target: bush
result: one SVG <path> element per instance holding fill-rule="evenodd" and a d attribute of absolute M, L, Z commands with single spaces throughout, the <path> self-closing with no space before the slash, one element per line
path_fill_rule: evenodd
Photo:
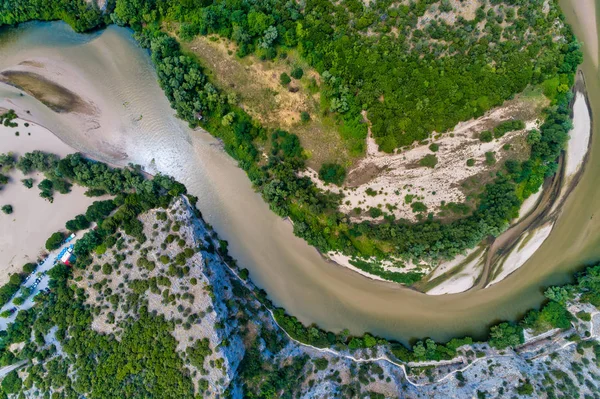
<path fill-rule="evenodd" d="M 33 183 L 34 183 L 33 179 L 29 178 L 27 179 L 25 179 L 21 180 L 21 181 L 26 188 L 31 189 L 33 187 Z"/>
<path fill-rule="evenodd" d="M 303 72 L 302 68 L 298 67 L 296 67 L 292 70 L 291 75 L 294 79 L 301 79 L 303 76 Z"/>
<path fill-rule="evenodd" d="M 10 205 L 5 205 L 0 209 L 6 214 L 11 214 L 13 211 L 13 207 Z"/>
<path fill-rule="evenodd" d="M 431 143 L 433 144 L 430 144 L 429 149 L 433 152 L 437 152 L 439 149 L 439 145 L 435 143 Z"/>
<path fill-rule="evenodd" d="M 513 120 L 511 121 L 507 121 L 503 122 L 494 128 L 494 138 L 500 138 L 505 134 L 512 131 L 524 129 L 526 124 L 520 120 Z"/>
<path fill-rule="evenodd" d="M 302 122 L 306 122 L 310 121 L 310 114 L 308 112 L 304 111 L 302 111 L 300 117 Z"/>
<path fill-rule="evenodd" d="M 65 238 L 63 233 L 61 232 L 55 232 L 50 236 L 46 242 L 45 246 L 48 251 L 51 251 L 56 249 L 60 247 L 60 246 L 63 242 Z"/>
<path fill-rule="evenodd" d="M 280 75 L 280 83 L 282 86 L 286 86 L 291 82 L 291 78 L 285 72 Z"/>
<path fill-rule="evenodd" d="M 481 142 L 486 143 L 490 142 L 493 140 L 493 136 L 491 131 L 483 131 L 482 133 L 481 131 L 479 138 Z"/>
<path fill-rule="evenodd" d="M 67 221 L 65 226 L 69 231 L 74 232 L 88 228 L 90 225 L 90 223 L 86 216 L 82 214 L 78 215 L 73 219 L 68 221 Z"/>
<path fill-rule="evenodd" d="M 419 165 L 425 167 L 433 168 L 437 165 L 438 160 L 436 156 L 432 154 L 428 154 L 419 161 Z"/>
<path fill-rule="evenodd" d="M 340 165 L 333 163 L 327 163 L 322 165 L 319 172 L 319 178 L 324 181 L 328 183 L 332 183 L 340 186 L 343 182 L 346 176 L 346 172 L 344 168 Z"/>
<path fill-rule="evenodd" d="M 371 207 L 369 210 L 369 214 L 372 218 L 376 218 L 381 216 L 383 213 L 384 212 L 380 209 L 375 207 Z"/>
<path fill-rule="evenodd" d="M 37 267 L 35 263 L 26 263 L 23 267 L 23 271 L 25 274 L 29 274 L 33 273 L 34 270 L 35 272 L 36 267 Z"/>
<path fill-rule="evenodd" d="M 524 342 L 523 335 L 523 331 L 521 327 L 513 325 L 514 324 L 504 322 L 490 328 L 490 333 L 489 344 L 493 347 L 499 349 L 503 349 L 507 347 L 514 347 Z"/>
<path fill-rule="evenodd" d="M 316 369 L 321 371 L 326 369 L 327 368 L 329 363 L 327 359 L 325 358 L 318 358 L 314 360 L 314 364 Z"/>
<path fill-rule="evenodd" d="M 490 166 L 495 164 L 496 162 L 496 160 L 494 152 L 486 152 L 485 155 L 486 160 L 485 161 L 486 165 Z"/>
<path fill-rule="evenodd" d="M 475 160 L 471 158 L 466 161 L 466 165 L 469 167 L 471 167 L 475 165 Z"/>
<path fill-rule="evenodd" d="M 411 205 L 413 212 L 417 213 L 421 212 L 425 212 L 427 210 L 427 206 L 424 203 L 420 202 L 413 202 Z"/>
<path fill-rule="evenodd" d="M 533 386 L 532 386 L 528 381 L 523 384 L 517 387 L 517 393 L 520 395 L 526 395 L 528 396 L 533 394 L 534 390 Z"/>

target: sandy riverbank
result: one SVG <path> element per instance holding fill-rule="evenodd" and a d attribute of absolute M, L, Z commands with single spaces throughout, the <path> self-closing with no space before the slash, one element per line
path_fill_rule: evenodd
<path fill-rule="evenodd" d="M 470 255 L 465 257 L 457 265 L 459 271 L 443 282 L 426 292 L 426 294 L 431 295 L 453 294 L 467 291 L 473 287 L 482 269 L 486 252 L 478 248 L 473 249 L 469 254 L 473 254 L 479 250 L 481 252 L 469 260 Z M 448 272 L 451 273 L 452 269 Z"/>
<path fill-rule="evenodd" d="M 573 128 L 571 131 L 566 153 L 565 185 L 567 185 L 573 177 L 583 165 L 585 157 L 588 151 L 589 143 L 591 132 L 591 115 L 585 97 L 585 93 L 577 92 L 573 107 Z"/>
<path fill-rule="evenodd" d="M 485 287 L 486 288 L 503 280 L 509 275 L 525 264 L 541 246 L 550 234 L 555 223 L 551 221 L 547 223 L 538 229 L 532 232 L 528 232 L 526 235 L 522 236 L 516 248 L 504 258 L 497 273 Z"/>
<path fill-rule="evenodd" d="M 50 109 L 65 109 L 59 112 L 62 122 L 76 128 L 80 133 L 78 140 L 93 148 L 103 148 L 106 154 L 110 154 L 112 160 L 122 160 L 126 158 L 125 145 L 119 133 L 123 124 L 114 112 L 115 106 L 111 106 L 92 83 L 84 71 L 77 66 L 40 56 L 33 56 L 0 72 L 0 77 L 13 87 L 12 91 L 19 92 L 23 91 L 40 101 Z M 48 121 L 47 115 L 35 109 L 29 114 L 27 113 L 32 105 L 29 100 L 18 97 L 0 99 L 0 107 L 14 109 L 20 117 L 27 114 L 27 118 L 44 126 Z M 66 99 L 57 95 L 49 97 L 40 97 L 36 90 L 50 87 L 60 93 L 66 92 L 70 95 Z M 15 73 L 20 79 L 10 82 Z"/>
<path fill-rule="evenodd" d="M 34 179 L 34 187 L 28 190 L 21 182 L 25 177 L 20 171 L 14 170 L 8 174 L 10 181 L 0 192 L 0 206 L 7 204 L 13 205 L 13 213 L 9 215 L 0 214 L 0 286 L 8 280 L 9 274 L 20 270 L 23 264 L 35 260 L 41 254 L 47 239 L 53 232 L 64 228 L 65 222 L 78 214 L 83 213 L 95 199 L 84 196 L 85 188 L 74 186 L 70 194 L 64 195 L 56 193 L 52 204 L 39 196 L 39 190 L 36 186 L 44 178 L 39 174 L 33 174 L 26 176 Z M 17 118 L 18 128 L 11 128 L 0 125 L 0 153 L 13 152 L 16 156 L 36 150 L 40 150 L 57 154 L 63 156 L 75 151 L 42 126 L 32 123 L 28 128 L 24 126 L 25 121 Z M 14 135 L 19 130 L 19 136 Z"/>

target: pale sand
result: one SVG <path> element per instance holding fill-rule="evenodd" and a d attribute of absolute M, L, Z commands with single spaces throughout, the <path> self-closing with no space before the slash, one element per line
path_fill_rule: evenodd
<path fill-rule="evenodd" d="M 485 288 L 489 287 L 494 284 L 500 282 L 523 265 L 537 251 L 550 234 L 554 225 L 554 222 L 549 222 L 536 230 L 522 237 L 518 244 L 500 265 L 501 269 L 500 271 Z M 527 243 L 523 244 L 527 239 Z"/>
<path fill-rule="evenodd" d="M 428 277 L 428 280 L 432 280 L 450 271 L 464 262 L 467 258 L 480 249 L 478 246 L 474 248 L 470 249 L 463 256 L 462 254 L 457 256 L 453 259 L 442 263 L 438 265 Z"/>
<path fill-rule="evenodd" d="M 486 252 L 484 251 L 482 254 L 467 264 L 461 272 L 440 284 L 427 292 L 428 295 L 434 295 L 453 294 L 466 291 L 473 287 L 482 267 L 482 263 L 485 262 L 484 256 Z"/>
<path fill-rule="evenodd" d="M 85 103 L 89 104 L 90 112 L 86 113 L 70 112 L 61 114 L 61 120 L 65 123 L 76 128 L 80 133 L 78 139 L 86 142 L 95 148 L 104 148 L 103 152 L 110 155 L 113 160 L 126 159 L 124 139 L 120 133 L 122 122 L 111 112 L 114 108 L 99 94 L 97 89 L 80 68 L 69 64 L 61 63 L 57 60 L 45 57 L 32 57 L 26 59 L 27 63 L 20 63 L 2 71 L 15 71 L 35 73 L 77 94 Z M 29 106 L 27 102 L 13 100 L 5 98 L 0 100 L 0 107 L 13 109 L 21 116 L 26 115 Z M 37 111 L 27 117 L 40 124 L 46 124 L 48 119 Z M 98 133 L 103 126 L 102 134 Z M 18 89 L 8 89 L 18 92 Z M 54 130 L 54 126 L 49 127 Z"/>
<path fill-rule="evenodd" d="M 514 220 L 512 224 L 516 224 L 516 223 L 524 218 L 530 213 L 534 210 L 543 192 L 542 187 L 537 192 L 531 195 L 523 202 L 519 211 L 519 217 Z"/>
<path fill-rule="evenodd" d="M 96 199 L 83 196 L 85 189 L 81 187 L 73 186 L 71 193 L 66 195 L 56 193 L 52 204 L 38 196 L 40 191 L 36 186 L 44 178 L 37 174 L 27 175 L 35 181 L 33 189 L 25 188 L 20 180 L 25 178 L 20 171 L 14 170 L 8 174 L 11 180 L 0 192 L 0 206 L 7 204 L 13 205 L 13 213 L 9 215 L 0 212 L 0 286 L 8 281 L 9 274 L 20 271 L 23 264 L 37 259 L 43 251 L 47 238 L 54 232 L 64 228 L 65 222 L 77 215 L 85 212 L 88 206 Z M 18 128 L 11 128 L 0 126 L 0 153 L 12 152 L 19 155 L 36 150 L 40 150 L 57 154 L 62 156 L 75 151 L 65 144 L 44 127 L 31 123 L 27 129 L 23 125 L 24 121 L 17 118 Z M 20 137 L 15 136 L 15 131 L 20 131 Z M 26 135 L 31 131 L 31 136 Z"/>
<path fill-rule="evenodd" d="M 591 116 L 583 93 L 577 92 L 573 108 L 573 128 L 570 132 L 570 137 L 567 148 L 566 155 L 565 184 L 570 178 L 577 173 L 583 164 L 585 156 L 588 150 L 591 131 Z"/>
<path fill-rule="evenodd" d="M 578 20 L 582 23 L 584 29 L 582 29 L 583 35 L 580 39 L 585 42 L 584 48 L 588 53 L 597 69 L 599 65 L 599 45 L 596 16 L 596 8 L 594 0 L 577 0 L 576 4 L 573 8 Z"/>

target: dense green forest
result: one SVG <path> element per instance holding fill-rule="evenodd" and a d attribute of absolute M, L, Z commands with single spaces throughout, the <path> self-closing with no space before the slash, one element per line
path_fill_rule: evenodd
<path fill-rule="evenodd" d="M 114 22 L 132 27 L 140 44 L 150 49 L 161 86 L 179 116 L 194 126 L 200 125 L 223 140 L 227 152 L 236 159 L 275 213 L 294 220 L 294 232 L 322 252 L 337 251 L 364 259 L 369 257 L 408 260 L 434 260 L 452 258 L 488 236 L 500 234 L 517 214 L 520 204 L 557 170 L 556 160 L 567 138 L 570 127 L 569 105 L 575 72 L 583 57 L 579 47 L 554 0 L 546 13 L 542 11 L 542 1 L 496 0 L 481 3 L 484 8 L 477 11 L 476 26 L 485 28 L 476 35 L 473 23 L 458 18 L 454 27 L 439 26 L 422 30 L 415 29 L 416 22 L 435 1 L 419 1 L 406 6 L 377 2 L 366 8 L 362 3 L 346 1 L 337 6 L 327 1 L 309 1 L 303 9 L 294 3 L 274 0 L 257 4 L 223 0 L 209 4 L 172 1 L 120 0 L 107 6 Z M 531 158 L 525 162 L 507 161 L 494 182 L 486 186 L 478 201 L 477 209 L 468 217 L 447 223 L 429 217 L 416 224 L 390 218 L 379 224 L 352 222 L 349 216 L 338 211 L 340 196 L 319 190 L 309 179 L 296 176 L 305 161 L 298 137 L 282 131 L 266 131 L 237 106 L 234 99 L 211 83 L 195 58 L 182 52 L 179 43 L 161 30 L 161 23 L 169 20 L 182 22 L 180 37 L 216 32 L 240 43 L 240 57 L 253 51 L 266 58 L 277 56 L 279 48 L 298 46 L 301 52 L 321 73 L 331 107 L 349 126 L 365 126 L 356 122 L 362 108 L 368 109 L 375 135 L 388 149 L 426 136 L 432 129 L 443 130 L 461 120 L 477 115 L 517 93 L 530 84 L 541 84 L 552 102 L 539 133 L 530 134 Z M 396 273 L 388 272 L 371 262 L 356 260 L 356 265 L 369 272 L 400 283 L 411 284 L 422 278 L 422 272 Z M 323 170 L 323 175 L 338 182 L 342 171 Z M 392 130 L 403 134 L 394 137 L 378 120 L 396 124 Z M 268 160 L 258 156 L 263 148 L 269 148 Z M 434 100 L 442 93 L 444 103 Z M 410 70 L 410 83 L 404 80 Z"/>
<path fill-rule="evenodd" d="M 180 34 L 184 38 L 200 34 L 216 33 L 234 41 L 239 45 L 238 56 L 254 52 L 266 59 L 277 57 L 277 46 L 299 48 L 301 54 L 321 75 L 330 112 L 339 114 L 344 123 L 353 128 L 344 130 L 350 135 L 364 136 L 366 132 L 359 111 L 367 109 L 373 133 L 382 150 L 390 152 L 396 148 L 425 138 L 433 131 L 442 132 L 452 128 L 460 121 L 476 117 L 520 92 L 529 84 L 541 84 L 566 71 L 561 70 L 572 35 L 562 24 L 562 16 L 556 1 L 551 1 L 549 10 L 544 13 L 543 0 L 503 0 L 481 1 L 473 18 L 468 20 L 446 2 L 423 0 L 402 4 L 386 1 L 372 2 L 368 5 L 356 0 L 347 0 L 337 3 L 324 0 L 308 0 L 305 5 L 275 0 L 253 3 L 222 0 L 202 4 L 168 0 L 157 1 L 154 9 L 148 1 L 129 0 L 117 3 L 115 21 L 134 25 L 155 20 L 157 16 L 182 23 Z M 566 77 L 561 77 L 560 84 L 568 84 Z M 552 39 L 564 35 L 560 41 Z"/>

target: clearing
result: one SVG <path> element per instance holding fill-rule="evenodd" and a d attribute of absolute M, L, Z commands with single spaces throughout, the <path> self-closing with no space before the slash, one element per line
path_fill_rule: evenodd
<path fill-rule="evenodd" d="M 302 61 L 296 50 L 288 50 L 284 59 L 280 54 L 275 60 L 262 60 L 252 54 L 239 59 L 236 55 L 237 45 L 231 41 L 214 35 L 209 36 L 198 36 L 188 42 L 180 40 L 183 48 L 188 52 L 196 56 L 213 83 L 230 93 L 234 91 L 238 96 L 239 104 L 247 113 L 267 127 L 284 129 L 298 136 L 305 151 L 308 166 L 317 170 L 325 162 L 335 162 L 348 167 L 365 153 L 364 140 L 344 139 L 341 126 L 331 113 L 321 111 L 320 78 L 319 74 Z M 283 86 L 280 81 L 280 76 L 283 72 L 291 76 L 291 71 L 298 66 L 304 71 L 301 79 L 291 78 L 289 85 Z M 308 112 L 311 120 L 302 122 L 301 112 Z M 174 36 L 175 30 L 172 26 L 165 29 Z"/>

